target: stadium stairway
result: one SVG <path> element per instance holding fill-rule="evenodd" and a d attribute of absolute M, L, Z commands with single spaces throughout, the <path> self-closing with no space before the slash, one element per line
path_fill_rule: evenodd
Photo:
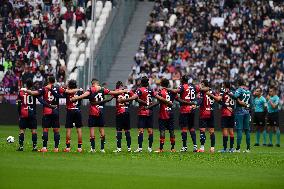
<path fill-rule="evenodd" d="M 115 82 L 119 80 L 125 82 L 127 79 L 132 68 L 134 61 L 134 57 L 139 46 L 140 41 L 145 32 L 146 24 L 149 19 L 150 12 L 152 11 L 154 4 L 153 2 L 141 2 L 139 1 L 131 21 L 127 29 L 123 40 L 122 41 L 120 48 L 116 56 L 114 63 L 111 68 L 108 76 L 106 80 L 110 89 L 115 89 Z"/>

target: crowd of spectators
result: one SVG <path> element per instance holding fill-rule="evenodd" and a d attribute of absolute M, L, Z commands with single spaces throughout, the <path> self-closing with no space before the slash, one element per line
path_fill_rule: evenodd
<path fill-rule="evenodd" d="M 160 84 L 160 79 L 164 77 L 170 80 L 171 87 L 176 87 L 180 84 L 179 80 L 183 74 L 189 75 L 192 81 L 200 81 L 204 79 L 208 79 L 214 87 L 218 86 L 225 80 L 233 81 L 238 77 L 242 77 L 247 81 L 250 88 L 253 89 L 257 86 L 266 90 L 271 85 L 277 86 L 283 104 L 284 96 L 284 85 L 283 81 L 284 61 L 284 2 L 280 0 L 270 1 L 256 0 L 176 0 L 157 0 L 151 13 L 143 39 L 141 41 L 139 49 L 134 58 L 135 62 L 131 73 L 127 82 L 129 88 L 135 88 L 138 80 L 142 76 L 147 75 L 150 79 L 151 88 L 157 89 Z"/>
<path fill-rule="evenodd" d="M 68 50 L 66 43 L 66 36 L 64 36 L 64 31 L 61 25 L 65 19 L 67 27 L 73 25 L 77 27 L 81 26 L 85 20 L 91 18 L 91 1 L 85 0 L 0 0 L 0 88 L 1 94 L 17 94 L 18 90 L 29 77 L 34 81 L 35 87 L 40 87 L 44 84 L 47 77 L 51 75 L 55 76 L 59 84 L 63 84 L 66 79 L 66 61 Z M 62 13 L 61 10 L 63 6 L 67 8 L 67 12 Z"/>

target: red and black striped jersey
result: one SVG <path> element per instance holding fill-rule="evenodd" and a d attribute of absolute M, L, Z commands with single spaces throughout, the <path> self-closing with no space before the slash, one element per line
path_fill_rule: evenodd
<path fill-rule="evenodd" d="M 141 87 L 137 89 L 135 93 L 137 94 L 138 98 L 148 103 L 146 104 L 149 105 L 152 103 L 152 97 L 156 96 L 155 95 L 155 92 L 149 88 L 147 87 Z M 138 111 L 138 115 L 147 116 L 151 115 L 152 111 L 148 109 L 145 108 L 147 107 L 143 104 L 139 103 Z"/>
<path fill-rule="evenodd" d="M 17 98 L 19 105 L 19 116 L 22 118 L 26 118 L 32 116 L 36 114 L 36 97 L 33 96 L 28 94 L 28 93 L 21 89 L 18 94 L 18 100 Z"/>
<path fill-rule="evenodd" d="M 172 116 L 173 112 L 173 109 L 166 104 L 162 102 L 160 103 L 159 118 L 160 119 L 168 119 Z M 173 93 L 169 91 L 165 88 L 163 88 L 159 90 L 158 95 L 167 100 L 168 101 L 172 102 L 173 103 L 176 97 L 176 94 Z"/>
<path fill-rule="evenodd" d="M 51 89 L 46 86 L 38 90 L 39 94 L 43 97 L 43 99 L 46 103 L 50 105 L 54 105 L 59 106 L 59 97 L 55 96 L 55 94 L 58 94 L 59 96 L 63 94 L 65 90 L 64 88 L 60 87 L 59 88 L 55 87 L 52 86 Z M 43 115 L 48 115 L 56 113 L 58 113 L 58 109 L 56 112 L 55 110 L 49 107 L 44 105 L 43 110 Z"/>
<path fill-rule="evenodd" d="M 197 96 L 197 92 L 198 94 L 200 90 L 200 88 L 197 84 L 196 86 L 191 84 L 183 84 L 179 86 L 178 90 L 178 94 L 179 94 L 181 99 L 188 102 L 192 102 L 196 100 Z M 189 105 L 181 104 L 180 109 L 180 113 L 190 113 L 191 111 L 191 106 Z"/>
<path fill-rule="evenodd" d="M 121 103 L 118 102 L 118 99 L 127 99 L 133 96 L 134 94 L 134 92 L 132 91 L 128 91 L 130 92 L 124 93 L 117 95 L 113 96 L 116 98 L 116 113 L 117 115 L 120 114 L 127 112 L 129 107 L 129 102 Z M 116 91 L 120 90 L 122 89 L 116 89 Z"/>
<path fill-rule="evenodd" d="M 102 101 L 105 99 L 105 95 L 109 94 L 110 90 L 105 88 L 101 88 L 98 91 L 96 87 L 91 87 L 86 91 L 88 91 L 90 92 L 89 99 L 91 101 L 101 102 Z M 90 104 L 89 110 L 89 114 L 95 116 L 99 116 L 101 113 L 101 109 L 103 109 L 103 105 L 100 105 Z"/>
<path fill-rule="evenodd" d="M 206 94 L 206 92 L 200 92 L 200 118 L 211 118 L 209 117 L 213 116 L 214 104 L 215 100 Z M 216 93 L 211 90 L 209 90 L 210 93 L 214 95 L 216 95 Z"/>
<path fill-rule="evenodd" d="M 221 112 L 221 116 L 224 117 L 232 116 L 233 115 L 233 111 L 232 110 L 234 110 L 235 106 L 235 101 L 229 94 L 231 91 L 228 89 L 224 89 L 222 88 L 220 92 L 220 96 L 222 97 L 221 102 L 220 104 L 222 105 Z M 232 109 L 230 110 L 229 108 L 228 110 L 228 107 Z"/>

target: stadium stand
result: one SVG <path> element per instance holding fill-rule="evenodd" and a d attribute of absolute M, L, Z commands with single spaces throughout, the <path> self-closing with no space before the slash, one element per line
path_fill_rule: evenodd
<path fill-rule="evenodd" d="M 91 10 L 92 6 L 91 1 L 63 0 L 34 0 L 30 1 L 22 0 L 0 0 L 0 90 L 6 94 L 14 95 L 22 85 L 28 78 L 32 78 L 36 87 L 41 87 L 44 83 L 47 76 L 52 75 L 56 76 L 58 84 L 61 85 L 68 79 L 77 79 L 77 67 L 84 66 L 86 59 L 90 57 L 90 45 L 89 41 L 94 31 L 95 35 L 94 39 L 96 44 L 105 25 L 112 9 L 112 1 L 97 1 L 96 8 L 97 25 L 95 30 L 91 20 Z"/>
<path fill-rule="evenodd" d="M 251 89 L 258 85 L 264 89 L 273 84 L 277 86 L 281 95 L 281 102 L 283 105 L 284 97 L 283 69 L 284 59 L 284 48 L 283 44 L 284 32 L 284 6 L 283 1 L 258 1 L 254 0 L 232 1 L 207 1 L 183 0 L 173 1 L 166 0 L 162 1 L 156 1 L 154 8 L 150 15 L 144 37 L 141 41 L 140 46 L 134 58 L 135 62 L 132 71 L 129 76 L 127 83 L 128 88 L 135 88 L 137 83 L 137 79 L 144 75 L 149 76 L 152 88 L 158 88 L 162 77 L 169 79 L 172 87 L 178 87 L 182 73 L 190 75 L 192 80 L 197 81 L 204 79 L 209 79 L 214 86 L 218 85 L 225 80 L 234 81 L 237 77 L 241 77 L 247 80 Z"/>

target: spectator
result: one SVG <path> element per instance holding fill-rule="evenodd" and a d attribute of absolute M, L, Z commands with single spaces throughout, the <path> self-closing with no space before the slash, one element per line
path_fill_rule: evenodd
<path fill-rule="evenodd" d="M 4 97 L 5 93 L 0 91 L 0 104 L 8 104 L 9 102 L 5 97 L 5 95 Z"/>
<path fill-rule="evenodd" d="M 43 77 L 39 69 L 35 75 L 34 74 L 33 81 L 34 83 L 38 82 L 39 86 L 42 86 L 43 84 Z"/>
<path fill-rule="evenodd" d="M 76 26 L 75 24 L 76 28 L 76 29 L 80 26 L 82 26 L 84 17 L 86 16 L 84 14 L 81 10 L 79 6 L 76 10 L 75 14 L 76 18 Z"/>
<path fill-rule="evenodd" d="M 48 64 L 48 66 L 45 73 L 46 73 L 46 77 L 51 76 L 55 76 L 56 72 L 55 68 L 53 68 L 51 64 Z"/>

